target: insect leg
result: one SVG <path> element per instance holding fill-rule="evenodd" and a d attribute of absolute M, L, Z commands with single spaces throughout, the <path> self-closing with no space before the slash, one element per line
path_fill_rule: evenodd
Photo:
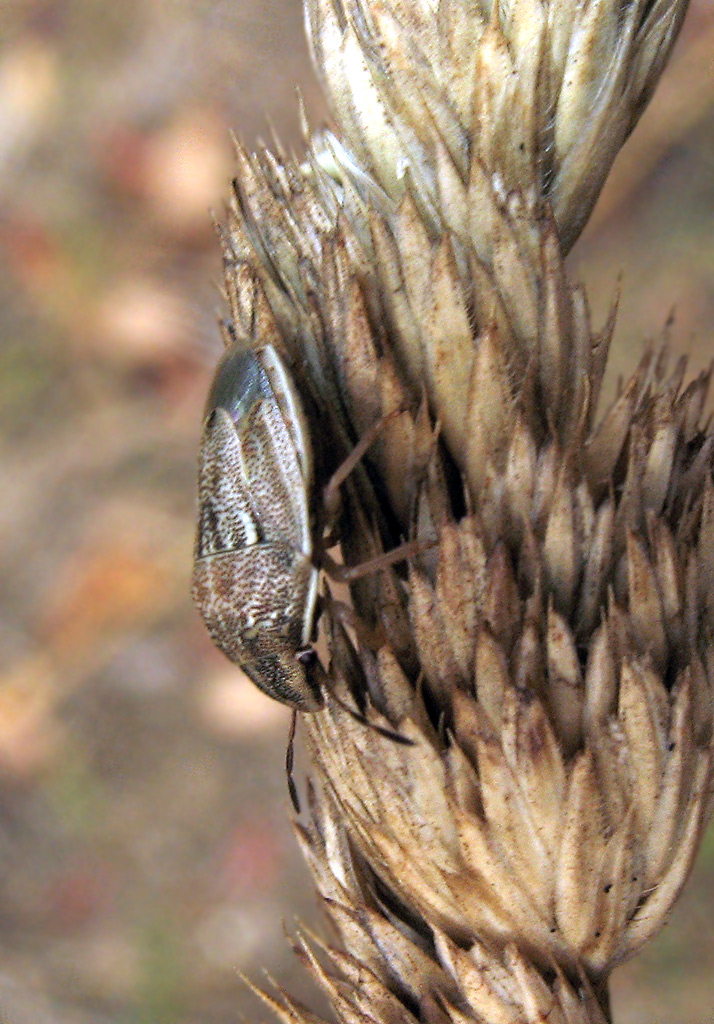
<path fill-rule="evenodd" d="M 359 617 L 351 605 L 330 596 L 329 601 L 330 614 L 340 621 L 343 626 L 352 629 L 361 643 L 372 650 L 376 650 L 385 645 L 388 640 L 382 626 L 370 627 Z"/>
<path fill-rule="evenodd" d="M 330 692 L 328 699 L 335 703 L 342 710 L 356 721 L 370 730 L 396 743 L 406 746 L 416 746 L 415 741 L 403 735 L 396 731 L 376 724 L 370 721 L 364 714 L 351 708 L 340 698 L 334 692 Z"/>
<path fill-rule="evenodd" d="M 347 566 L 337 562 L 325 551 L 321 557 L 321 563 L 328 574 L 338 582 L 350 583 L 369 575 L 380 571 L 396 563 L 407 560 L 435 546 L 439 542 L 435 540 L 423 541 L 417 539 L 403 543 L 390 551 L 382 553 L 355 566 Z"/>
<path fill-rule="evenodd" d="M 326 512 L 326 519 L 329 524 L 336 516 L 339 506 L 341 486 L 351 474 L 388 423 L 406 410 L 401 406 L 379 418 L 361 437 L 352 450 L 338 467 L 326 485 L 323 492 L 323 506 Z"/>

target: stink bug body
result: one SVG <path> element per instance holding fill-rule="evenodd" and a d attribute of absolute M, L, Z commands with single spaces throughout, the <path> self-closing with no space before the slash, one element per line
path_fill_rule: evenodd
<path fill-rule="evenodd" d="M 274 347 L 255 350 L 229 349 L 219 365 L 209 394 L 199 459 L 199 513 L 193 580 L 193 597 L 215 644 L 268 695 L 301 711 L 312 711 L 322 706 L 320 664 L 312 648 L 319 573 L 313 561 L 313 535 L 310 512 L 314 472 L 309 430 L 300 398 L 286 367 Z"/>

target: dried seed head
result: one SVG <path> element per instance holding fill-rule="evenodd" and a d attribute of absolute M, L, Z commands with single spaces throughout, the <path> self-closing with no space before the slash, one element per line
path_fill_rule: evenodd
<path fill-rule="evenodd" d="M 650 350 L 604 414 L 595 411 L 615 316 L 600 333 L 592 331 L 583 290 L 568 283 L 552 220 L 542 214 L 531 226 L 541 237 L 534 256 L 511 245 L 507 230 L 492 273 L 454 247 L 452 235 L 422 247 L 417 209 L 407 196 L 393 217 L 369 205 L 370 239 L 360 241 L 343 217 L 298 266 L 295 287 L 266 266 L 230 275 L 235 315 L 250 323 L 284 314 L 283 343 L 303 356 L 321 400 L 337 411 L 346 431 L 358 436 L 370 420 L 398 406 L 406 410 L 371 460 L 384 529 L 376 542 L 372 515 L 348 499 L 342 538 L 351 561 L 397 542 L 399 533 L 439 545 L 413 563 L 407 579 L 387 570 L 354 589 L 355 607 L 382 640 L 354 647 L 337 622 L 332 624 L 332 686 L 347 700 L 353 694 L 375 724 L 396 728 L 415 744 L 403 747 L 349 719 L 335 704 L 305 722 L 321 788 L 314 809 L 324 816 L 326 800 L 389 900 L 390 914 L 422 934 L 441 932 L 461 948 L 479 942 L 500 951 L 513 942 L 546 978 L 554 962 L 576 988 L 584 975 L 600 994 L 611 970 L 661 927 L 687 875 L 711 812 L 714 601 L 714 486 L 711 481 L 714 443 L 699 424 L 708 373 L 684 387 L 682 365 L 668 376 L 665 356 Z M 504 229 L 517 224 L 518 203 L 501 210 Z M 441 436 L 436 448 L 423 397 Z"/>
<path fill-rule="evenodd" d="M 327 791 L 358 850 L 403 906 L 453 936 L 518 942 L 543 969 L 554 960 L 573 977 L 582 968 L 596 984 L 660 927 L 686 876 L 712 807 L 712 615 L 707 551 L 714 517 L 711 444 L 688 414 L 705 376 L 683 391 L 679 374 L 667 380 L 664 361 L 647 352 L 621 399 L 564 451 L 555 426 L 544 426 L 542 392 L 536 416 L 517 399 L 511 454 L 495 454 L 469 512 L 440 525 L 438 551 L 414 566 L 405 589 L 426 708 L 402 675 L 402 692 L 393 704 L 394 675 L 382 686 L 378 667 L 371 675 L 369 690 L 387 720 L 416 741 L 414 746 L 393 749 L 377 734 L 366 735 L 333 707 L 308 725 L 312 753 Z M 674 432 L 678 441 L 661 457 L 664 430 Z M 432 723 L 440 721 L 449 727 L 435 733 Z"/>
<path fill-rule="evenodd" d="M 492 180 L 498 180 L 501 195 L 524 190 L 551 203 L 562 244 L 568 249 L 582 230 L 617 153 L 633 128 L 653 92 L 677 34 L 687 6 L 686 0 L 581 3 L 577 0 L 521 0 L 509 3 L 475 0 L 306 0 L 306 16 L 314 63 L 342 138 L 339 145 L 329 133 L 321 141 L 320 159 L 338 174 L 351 179 L 353 166 L 370 175 L 390 196 L 400 197 L 409 186 L 427 223 L 438 230 L 450 229 L 459 239 L 468 236 L 483 262 L 490 264 Z"/>
<path fill-rule="evenodd" d="M 684 365 L 668 372 L 665 351 L 650 349 L 604 413 L 597 412 L 616 308 L 601 331 L 593 331 L 584 290 L 568 281 L 563 254 L 577 237 L 613 159 L 654 88 L 686 8 L 686 0 L 604 0 L 595 4 L 550 0 L 307 0 L 311 40 L 343 139 L 327 133 L 310 139 L 306 162 L 239 149 L 235 200 L 223 236 L 230 323 L 255 347 L 269 343 L 287 354 L 341 437 L 356 439 L 379 416 L 402 409 L 370 457 L 369 475 L 346 495 L 340 536 L 347 559 L 358 562 L 405 538 L 437 543 L 400 573 L 389 567 L 351 588 L 354 607 L 368 629 L 352 637 L 327 605 L 331 689 L 413 743 L 404 746 L 354 720 L 334 701 L 304 721 L 318 784 L 309 791 L 312 824 L 298 831 L 321 892 L 348 953 L 324 947 L 327 969 L 301 941 L 300 954 L 328 991 L 341 1021 L 406 1019 L 600 1022 L 609 972 L 660 928 L 686 877 L 714 806 L 714 437 L 701 420 L 710 374 L 684 385 Z M 292 1022 L 310 1017 L 288 1000 L 280 1012 Z"/>
<path fill-rule="evenodd" d="M 612 321 L 600 336 L 592 333 L 581 291 L 569 286 L 546 218 L 539 274 L 552 298 L 537 310 L 535 349 L 519 375 L 512 368 L 523 352 L 503 323 L 479 334 L 471 319 L 450 313 L 478 284 L 455 271 L 444 246 L 435 252 L 420 314 L 425 389 L 432 415 L 444 423 L 439 450 L 429 449 L 423 417 L 414 410 L 373 461 L 389 496 L 389 514 L 416 538 L 438 537 L 438 548 L 414 562 L 407 581 L 386 570 L 355 598 L 356 607 L 383 630 L 381 649 L 355 649 L 334 624 L 332 681 L 373 702 L 374 723 L 398 728 L 416 744 L 402 747 L 350 720 L 336 705 L 306 723 L 314 764 L 352 844 L 396 902 L 403 920 L 442 930 L 456 942 L 517 943 L 543 972 L 555 962 L 574 984 L 584 971 L 598 991 L 610 971 L 660 927 L 685 878 L 712 808 L 712 586 L 713 528 L 712 444 L 698 423 L 708 374 L 683 389 L 681 366 L 668 378 L 665 358 L 646 350 L 632 379 L 598 420 L 594 410 Z M 327 238 L 322 262 L 339 286 L 316 292 L 318 343 L 333 369 L 331 381 L 352 430 L 359 433 L 361 411 L 384 412 L 382 401 L 415 400 L 400 335 L 386 308 L 377 323 L 342 239 Z M 457 338 L 454 349 L 425 310 L 435 303 Z M 360 548 L 359 516 L 350 506 L 345 543 Z M 467 490 L 448 469 L 452 461 L 461 469 Z M 398 475 L 399 464 L 415 466 L 414 474 Z M 471 363 L 464 387 L 462 358 Z M 385 279 L 393 264 L 377 270 Z"/>
<path fill-rule="evenodd" d="M 333 928 L 346 951 L 303 930 L 294 947 L 309 972 L 326 992 L 340 1021 L 374 1020 L 380 1024 L 417 1020 L 443 1024 L 463 1024 L 470 1020 L 486 1024 L 528 1024 L 546 1020 L 554 1024 L 605 1024 L 607 1019 L 595 992 L 584 977 L 572 983 L 555 964 L 540 972 L 513 942 L 502 947 L 470 938 L 460 942 L 434 924 L 428 932 L 421 931 L 416 920 L 404 921 L 395 905 L 385 906 L 383 889 L 367 861 L 354 851 L 337 809 L 322 801 L 310 829 L 298 827 L 298 839 L 313 870 Z M 286 1024 L 323 1023 L 277 986 L 277 999 L 255 990 Z"/>
<path fill-rule="evenodd" d="M 699 424 L 708 373 L 683 388 L 681 365 L 668 376 L 664 356 L 648 349 L 631 379 L 601 416 L 595 411 L 615 316 L 599 333 L 592 330 L 583 291 L 567 280 L 552 220 L 542 214 L 532 227 L 541 237 L 534 257 L 511 245 L 508 230 L 491 274 L 472 253 L 465 261 L 448 235 L 424 246 L 417 208 L 407 196 L 394 216 L 369 206 L 370 239 L 360 241 L 343 217 L 300 262 L 294 287 L 271 266 L 229 274 L 235 312 L 245 324 L 283 315 L 283 344 L 303 357 L 321 401 L 337 412 L 345 431 L 357 437 L 375 417 L 399 406 L 406 410 L 371 460 L 384 529 L 375 542 L 373 515 L 347 500 L 342 538 L 351 561 L 406 536 L 439 544 L 414 562 L 406 579 L 390 569 L 354 588 L 355 607 L 382 640 L 355 648 L 336 622 L 332 628 L 332 686 L 347 700 L 351 691 L 376 724 L 396 728 L 415 743 L 404 747 L 358 724 L 333 704 L 305 723 L 324 800 L 329 802 L 400 920 L 432 935 L 438 929 L 460 946 L 478 941 L 501 950 L 511 941 L 546 975 L 554 962 L 576 988 L 583 973 L 600 993 L 611 970 L 661 927 L 688 873 L 712 807 L 712 700 L 714 656 L 714 528 L 713 441 Z M 501 210 L 504 229 L 517 224 L 517 203 Z M 437 447 L 423 397 L 441 436 Z"/>

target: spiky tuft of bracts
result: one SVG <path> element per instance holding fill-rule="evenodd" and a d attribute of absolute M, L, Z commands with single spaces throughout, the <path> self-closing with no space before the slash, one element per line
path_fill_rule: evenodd
<path fill-rule="evenodd" d="M 306 0 L 312 48 L 337 122 L 337 132 L 306 133 L 307 156 L 300 161 L 281 150 L 250 155 L 240 144 L 233 204 L 223 231 L 229 344 L 278 347 L 310 399 L 317 445 L 343 451 L 383 416 L 392 413 L 362 472 L 345 489 L 339 539 L 347 562 L 364 561 L 408 538 L 424 545 L 405 570 L 388 567 L 352 586 L 357 631 L 325 600 L 330 686 L 383 731 L 368 729 L 333 701 L 303 720 L 315 776 L 309 795 L 310 820 L 297 831 L 339 943 L 298 940 L 298 953 L 328 994 L 340 1021 L 598 1022 L 607 1019 L 607 981 L 612 970 L 661 927 L 689 872 L 714 805 L 714 437 L 704 415 L 710 372 L 685 383 L 686 365 L 669 366 L 664 347 L 647 348 L 634 374 L 602 410 L 602 385 L 616 317 L 594 329 L 583 287 L 569 281 L 563 260 L 590 212 L 613 160 L 652 93 L 687 7 L 681 0 L 509 0 Z M 315 1019 L 284 996 L 279 1013 L 292 1024 Z"/>

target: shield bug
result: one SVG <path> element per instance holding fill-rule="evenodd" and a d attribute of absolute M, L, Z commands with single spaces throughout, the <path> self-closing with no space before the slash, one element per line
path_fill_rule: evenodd
<path fill-rule="evenodd" d="M 315 473 L 309 427 L 299 394 L 288 369 L 275 348 L 242 349 L 232 345 L 218 365 L 209 394 L 199 456 L 198 521 L 192 589 L 194 601 L 216 646 L 232 661 L 240 665 L 263 692 L 299 711 L 313 711 L 322 707 L 327 676 L 312 645 L 316 627 L 320 564 L 346 583 L 404 559 L 432 545 L 410 541 L 357 567 L 336 566 L 323 549 L 324 512 L 334 511 L 340 487 L 378 435 L 389 414 L 367 431 L 325 486 L 316 526 L 311 515 Z"/>
<path fill-rule="evenodd" d="M 313 521 L 314 462 L 308 423 L 300 396 L 284 361 L 271 345 L 256 350 L 230 347 L 220 361 L 209 393 L 199 456 L 198 519 L 192 590 L 194 601 L 216 646 L 232 661 L 240 665 L 263 692 L 299 711 L 314 711 L 323 706 L 327 676 L 312 645 L 316 627 L 320 564 L 344 581 L 352 581 L 422 551 L 432 543 L 409 542 L 356 567 L 336 566 L 323 549 L 324 512 L 334 511 L 340 487 L 378 435 L 389 414 L 368 430 L 331 478 L 323 493 L 316 525 Z"/>
<path fill-rule="evenodd" d="M 322 706 L 321 686 L 324 676 L 311 644 L 316 614 L 318 570 L 314 563 L 310 509 L 314 472 L 309 430 L 301 400 L 287 368 L 275 349 L 270 346 L 255 350 L 229 349 L 219 364 L 209 394 L 199 457 L 198 520 L 192 592 L 198 609 L 215 644 L 268 695 L 301 711 L 312 711 Z"/>

